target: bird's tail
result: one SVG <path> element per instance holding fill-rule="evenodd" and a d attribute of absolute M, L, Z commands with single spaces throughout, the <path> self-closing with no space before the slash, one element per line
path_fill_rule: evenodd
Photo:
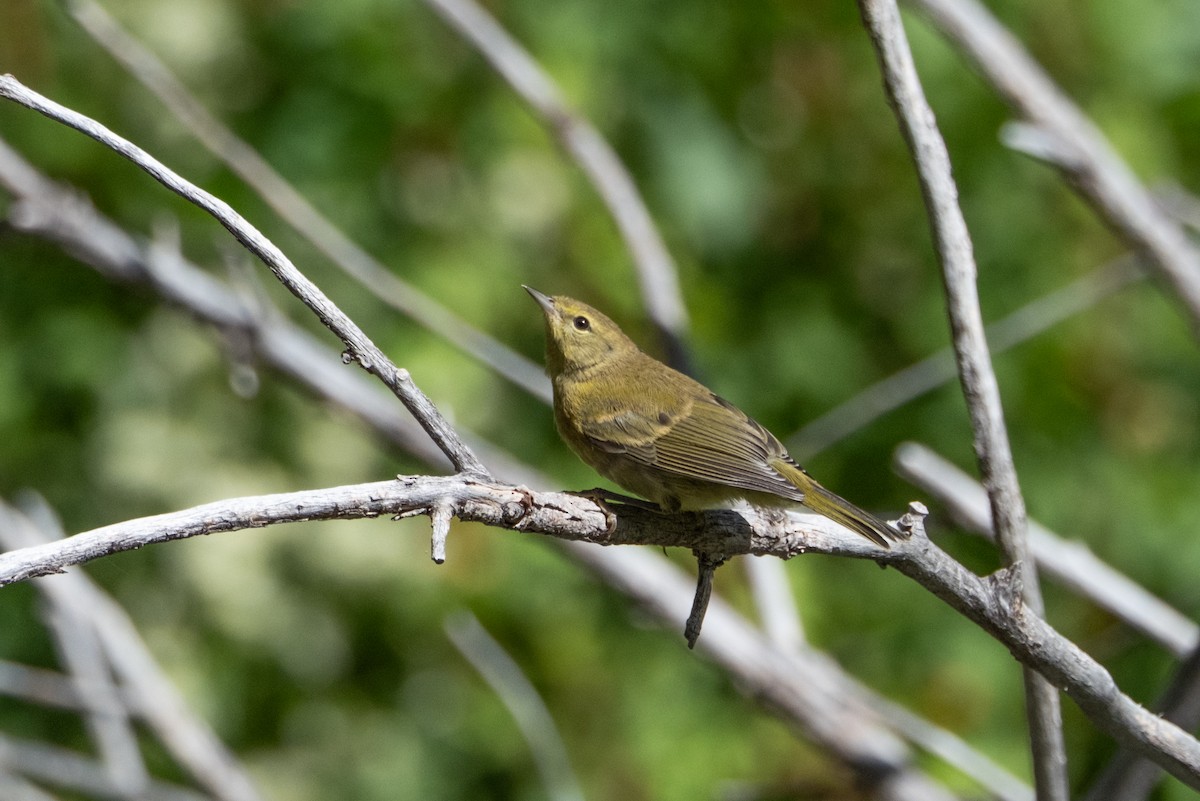
<path fill-rule="evenodd" d="M 890 547 L 889 540 L 899 539 L 900 534 L 883 521 L 813 481 L 806 491 L 803 503 L 811 509 L 856 532 L 885 548 Z"/>
<path fill-rule="evenodd" d="M 798 466 L 789 462 L 784 470 L 782 465 L 772 465 L 800 489 L 804 495 L 802 503 L 809 508 L 854 531 L 884 548 L 890 547 L 889 540 L 899 539 L 902 535 L 886 523 L 875 516 L 825 488 Z"/>

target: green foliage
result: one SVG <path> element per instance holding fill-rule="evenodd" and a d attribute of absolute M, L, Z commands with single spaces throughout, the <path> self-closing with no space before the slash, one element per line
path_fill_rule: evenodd
<path fill-rule="evenodd" d="M 819 796 L 847 779 L 683 647 L 681 635 L 646 623 L 543 540 L 456 524 L 446 566 L 429 564 L 423 522 L 304 525 L 212 537 L 115 557 L 88 569 L 127 606 L 174 679 L 275 799 L 543 798 L 530 754 L 507 711 L 444 637 L 444 618 L 470 608 L 524 669 L 554 715 L 589 800 Z M 940 288 L 919 192 L 852 3 L 510 2 L 492 9 L 615 146 L 644 194 L 680 267 L 698 374 L 781 436 L 948 342 Z M 403 278 L 530 357 L 541 359 L 541 315 L 517 285 L 575 295 L 606 311 L 653 351 L 628 255 L 591 187 L 489 67 L 419 2 L 121 0 L 111 10 L 320 209 Z M 220 339 L 141 289 L 112 284 L 51 246 L 2 229 L 0 244 L 0 496 L 35 488 L 60 511 L 69 532 L 236 495 L 372 480 L 425 468 L 268 372 L 247 400 L 231 391 L 229 359 Z M 1011 436 L 1031 513 L 1095 551 L 1189 614 L 1198 608 L 1200 363 L 1183 318 L 1157 287 L 1142 283 L 997 360 Z M 596 481 L 557 441 L 548 409 L 366 294 L 298 238 L 48 0 L 0 5 L 0 67 L 54 98 L 94 116 L 230 202 L 283 247 L 458 422 L 578 489 Z M 854 674 L 957 732 L 1024 776 L 1027 760 L 1018 669 L 1002 648 L 896 573 L 844 561 L 803 559 L 789 565 L 810 637 Z M 908 20 L 918 63 L 950 148 L 978 259 L 985 315 L 993 319 L 1101 264 L 1123 248 L 1048 170 L 1002 148 L 995 133 L 1009 114 L 955 54 L 917 19 Z M 1193 181 L 1200 168 L 1197 5 L 1051 2 L 998 9 L 1067 91 L 1079 98 L 1145 182 Z M 102 211 L 136 233 L 177 218 L 185 253 L 224 279 L 231 244 L 221 228 L 94 143 L 15 106 L 0 106 L 0 133 L 41 169 L 86 191 Z M 969 431 L 961 398 L 949 386 L 888 415 L 808 465 L 829 486 L 869 508 L 896 511 L 917 494 L 888 471 L 891 449 L 905 439 L 921 440 L 970 468 Z M 1132 696 L 1150 702 L 1161 688 L 1170 660 L 1102 613 L 1052 590 L 1049 619 L 1108 665 Z M 0 592 L 0 657 L 53 664 L 27 587 Z M 1073 711 L 1068 716 L 1074 784 L 1084 788 L 1112 747 Z M 64 729 L 38 710 L 0 707 L 0 728 L 33 738 Z M 948 548 L 980 571 L 996 566 L 988 549 L 939 527 Z M 264 271 L 255 277 L 292 318 L 318 329 Z M 723 569 L 718 586 L 751 612 L 737 567 Z M 80 748 L 83 733 L 71 728 L 61 741 Z"/>

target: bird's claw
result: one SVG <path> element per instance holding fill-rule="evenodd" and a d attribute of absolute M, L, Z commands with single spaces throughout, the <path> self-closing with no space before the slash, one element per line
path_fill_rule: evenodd
<path fill-rule="evenodd" d="M 617 523 L 617 517 L 608 502 L 615 498 L 624 498 L 601 488 L 595 488 L 590 490 L 576 491 L 569 491 L 565 494 L 572 495 L 590 500 L 597 505 L 605 517 L 605 535 L 611 535 L 616 531 Z"/>

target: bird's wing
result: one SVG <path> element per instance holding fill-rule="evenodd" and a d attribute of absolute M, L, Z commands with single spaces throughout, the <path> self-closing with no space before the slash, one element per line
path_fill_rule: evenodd
<path fill-rule="evenodd" d="M 639 403 L 635 400 L 624 405 L 622 409 L 595 413 L 582 420 L 580 429 L 593 445 L 607 452 L 627 454 L 639 461 L 653 464 L 655 443 L 667 432 L 678 415 L 678 410 L 663 411 L 660 404 L 648 403 Z"/>
<path fill-rule="evenodd" d="M 598 446 L 608 451 L 624 453 L 639 462 L 684 477 L 750 490 L 767 492 L 800 501 L 804 494 L 772 467 L 769 461 L 788 458 L 783 447 L 773 435 L 730 403 L 713 394 L 706 392 L 682 409 L 656 414 L 626 412 L 586 427 L 584 432 Z"/>

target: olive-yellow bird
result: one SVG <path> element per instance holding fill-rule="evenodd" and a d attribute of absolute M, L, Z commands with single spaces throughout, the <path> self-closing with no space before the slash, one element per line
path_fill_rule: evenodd
<path fill-rule="evenodd" d="M 884 547 L 901 535 L 888 524 L 821 486 L 789 456 L 781 442 L 752 418 L 693 379 L 646 355 L 606 316 L 582 302 L 562 296 L 551 297 L 524 286 L 544 312 L 546 327 L 546 370 L 552 381 L 556 424 L 562 438 L 584 462 L 626 490 L 655 502 L 665 511 L 721 508 L 740 498 L 757 507 L 791 507 L 800 503 Z"/>

